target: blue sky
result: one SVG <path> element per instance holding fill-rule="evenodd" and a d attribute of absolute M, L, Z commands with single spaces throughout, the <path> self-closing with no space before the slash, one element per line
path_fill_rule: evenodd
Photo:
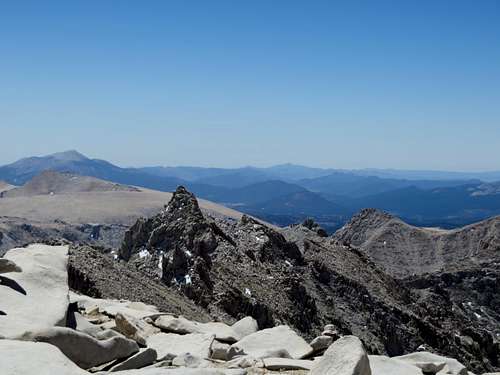
<path fill-rule="evenodd" d="M 0 11 L 0 165 L 28 155 L 39 155 L 72 148 L 93 157 L 103 158 L 122 165 L 263 166 L 286 162 L 326 167 L 351 168 L 377 167 L 415 169 L 479 170 L 500 169 L 500 3 L 496 1 L 215 1 L 45 1 L 1 2 Z"/>

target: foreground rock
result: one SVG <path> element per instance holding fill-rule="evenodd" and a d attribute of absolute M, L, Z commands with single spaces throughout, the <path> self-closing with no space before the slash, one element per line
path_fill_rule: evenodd
<path fill-rule="evenodd" d="M 69 360 L 59 349 L 52 345 L 44 343 L 39 343 L 11 340 L 0 340 L 0 374 L 6 375 L 84 375 L 88 373 Z"/>
<path fill-rule="evenodd" d="M 145 346 L 147 338 L 153 335 L 161 332 L 159 329 L 149 324 L 143 320 L 137 319 L 118 313 L 115 317 L 116 329 L 121 333 L 127 337 L 135 341 L 139 344 Z"/>
<path fill-rule="evenodd" d="M 218 322 L 200 323 L 188 320 L 181 316 L 177 317 L 166 315 L 159 317 L 154 324 L 164 330 L 180 334 L 193 333 L 198 333 L 214 335 L 217 340 L 232 343 L 236 342 L 241 338 L 239 334 L 228 325 L 224 323 Z"/>
<path fill-rule="evenodd" d="M 331 345 L 324 354 L 312 368 L 309 375 L 371 375 L 369 360 L 366 352 L 360 340 L 354 336 L 344 336 Z"/>
<path fill-rule="evenodd" d="M 157 353 L 154 349 L 148 348 L 144 348 L 132 356 L 112 367 L 108 372 L 113 372 L 134 369 L 139 369 L 143 367 L 147 366 L 155 362 L 157 358 Z"/>
<path fill-rule="evenodd" d="M 114 337 L 107 340 L 98 340 L 86 334 L 67 328 L 56 327 L 48 330 L 32 334 L 28 338 L 34 341 L 50 343 L 61 350 L 68 358 L 82 368 L 87 369 L 110 362 L 117 359 L 125 358 L 139 351 L 139 347 L 134 341 L 121 337 Z"/>
<path fill-rule="evenodd" d="M 214 335 L 202 334 L 191 334 L 181 335 L 169 333 L 161 333 L 150 336 L 147 340 L 148 347 L 155 349 L 158 355 L 158 360 L 167 359 L 172 359 L 187 353 L 200 358 L 209 358 L 211 345 L 214 339 Z"/>
<path fill-rule="evenodd" d="M 28 332 L 34 332 L 57 326 L 66 326 L 66 314 L 68 307 L 68 279 L 67 274 L 68 250 L 67 246 L 51 246 L 36 244 L 23 248 L 16 248 L 7 252 L 4 259 L 12 262 L 22 269 L 22 273 L 4 273 L 0 293 L 1 309 L 5 315 L 0 318 L 0 335 L 9 338 L 20 338 Z"/>
<path fill-rule="evenodd" d="M 247 316 L 247 317 L 241 319 L 232 325 L 231 328 L 235 331 L 238 336 L 240 340 L 245 337 L 249 335 L 258 331 L 259 329 L 257 321 L 252 317 L 251 316 Z"/>
<path fill-rule="evenodd" d="M 424 373 L 425 372 L 459 375 L 468 375 L 468 372 L 464 365 L 463 365 L 455 359 L 448 358 L 427 352 L 419 352 L 401 356 L 394 358 L 421 368 Z"/>
<path fill-rule="evenodd" d="M 137 319 L 142 319 L 148 317 L 157 317 L 159 314 L 157 307 L 140 302 L 135 302 L 119 300 L 115 300 L 94 298 L 74 293 L 70 293 L 70 298 L 72 303 L 77 303 L 79 309 L 88 314 L 97 312 L 112 317 L 116 317 L 117 314 L 121 314 L 127 316 Z"/>
<path fill-rule="evenodd" d="M 230 348 L 230 344 L 222 343 L 216 340 L 212 341 L 210 358 L 220 360 L 226 361 L 228 358 L 228 352 Z"/>
<path fill-rule="evenodd" d="M 17 264 L 12 261 L 8 259 L 2 258 L 0 258 L 0 274 L 14 272 L 22 272 L 22 270 Z"/>
<path fill-rule="evenodd" d="M 292 359 L 300 359 L 305 357 L 312 353 L 312 347 L 295 332 L 287 326 L 278 326 L 276 327 L 262 330 L 249 335 L 232 345 L 228 353 L 228 358 L 234 358 L 235 356 L 250 355 L 256 358 L 261 358 L 272 357 L 276 351 L 286 351 Z"/>
<path fill-rule="evenodd" d="M 313 365 L 313 361 L 307 360 L 302 360 L 283 358 L 264 358 L 263 361 L 264 367 L 269 370 L 277 371 L 298 370 L 310 370 Z"/>
<path fill-rule="evenodd" d="M 248 373 L 244 370 L 230 369 L 202 368 L 146 368 L 148 369 L 131 370 L 121 371 L 117 374 L 130 375 L 245 375 Z M 105 374 L 107 372 L 102 372 L 98 375 Z"/>
<path fill-rule="evenodd" d="M 383 356 L 378 356 L 374 355 L 369 357 L 370 368 L 372 375 L 424 375 L 421 369 L 417 367 L 396 359 Z"/>
<path fill-rule="evenodd" d="M 310 342 L 310 346 L 312 347 L 315 353 L 320 352 L 325 350 L 333 343 L 334 339 L 332 336 L 322 335 L 317 337 Z"/>

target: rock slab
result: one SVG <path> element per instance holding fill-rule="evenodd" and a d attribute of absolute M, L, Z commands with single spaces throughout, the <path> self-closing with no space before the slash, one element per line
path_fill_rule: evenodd
<path fill-rule="evenodd" d="M 396 357 L 394 358 L 421 368 L 425 372 L 430 372 L 442 374 L 463 375 L 468 375 L 467 368 L 455 359 L 453 359 L 441 356 L 428 352 L 418 352 Z"/>
<path fill-rule="evenodd" d="M 387 357 L 388 356 L 369 355 L 370 368 L 373 375 L 422 375 L 423 373 L 421 369 L 417 367 L 396 359 Z"/>
<path fill-rule="evenodd" d="M 124 361 L 112 367 L 108 372 L 125 371 L 123 370 L 139 369 L 143 367 L 147 366 L 155 362 L 157 358 L 157 354 L 155 350 L 150 348 L 142 348 L 139 352 L 128 358 Z"/>
<path fill-rule="evenodd" d="M 203 358 L 201 359 L 209 358 L 211 345 L 214 339 L 214 335 L 204 334 L 191 334 L 181 335 L 169 333 L 158 333 L 147 338 L 147 346 L 156 350 L 158 355 L 158 360 L 168 359 L 172 359 L 178 356 L 188 353 L 196 357 Z"/>
<path fill-rule="evenodd" d="M 110 339 L 100 341 L 91 336 L 69 328 L 57 327 L 29 335 L 29 339 L 38 342 L 45 342 L 53 345 L 58 348 L 72 361 L 82 368 L 87 369 L 107 363 L 117 359 L 125 358 L 139 351 L 139 347 L 134 341 L 121 337 L 114 337 Z"/>
<path fill-rule="evenodd" d="M 278 351 L 286 351 L 292 359 L 301 359 L 307 356 L 313 352 L 313 348 L 293 330 L 285 325 L 279 326 L 262 330 L 249 335 L 231 346 L 228 353 L 229 359 L 239 355 L 250 355 L 256 358 L 266 358 L 265 352 L 269 351 L 275 352 Z M 272 357 L 276 355 L 267 355 L 267 357 Z"/>
<path fill-rule="evenodd" d="M 309 374 L 312 375 L 371 375 L 371 371 L 367 354 L 359 338 L 352 336 L 344 336 L 331 345 L 324 354 L 314 365 Z"/>
<path fill-rule="evenodd" d="M 0 318 L 0 336 L 13 339 L 21 338 L 28 333 L 46 329 L 56 326 L 65 326 L 69 300 L 68 276 L 67 272 L 68 246 L 52 246 L 35 244 L 24 248 L 17 248 L 10 250 L 5 254 L 4 258 L 12 262 L 22 269 L 22 272 L 8 273 L 3 274 L 2 286 L 0 286 L 0 293 L 1 309 L 6 315 Z"/>
<path fill-rule="evenodd" d="M 139 344 L 145 346 L 148 337 L 155 334 L 160 333 L 160 329 L 149 324 L 143 320 L 134 318 L 130 316 L 125 315 L 121 313 L 117 313 L 115 317 L 116 329 L 125 336 L 135 341 Z"/>
<path fill-rule="evenodd" d="M 226 324 L 220 322 L 198 323 L 200 322 L 191 321 L 181 316 L 177 317 L 169 315 L 164 315 L 156 319 L 155 325 L 166 331 L 180 334 L 197 333 L 214 335 L 217 340 L 233 343 L 239 340 L 239 336 L 232 327 Z"/>
<path fill-rule="evenodd" d="M 283 358 L 267 358 L 263 359 L 264 367 L 269 370 L 276 371 L 299 370 L 310 370 L 313 365 L 313 361 L 306 360 L 302 360 Z"/>
<path fill-rule="evenodd" d="M 40 343 L 12 340 L 0 340 L 0 374 L 5 375 L 84 375 L 88 373 L 69 360 L 59 349 L 52 345 L 45 343 Z"/>

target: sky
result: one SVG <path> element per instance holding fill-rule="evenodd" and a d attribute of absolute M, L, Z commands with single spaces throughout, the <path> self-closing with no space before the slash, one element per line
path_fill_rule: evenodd
<path fill-rule="evenodd" d="M 166 165 L 189 165 L 231 167 L 250 165 L 266 166 L 288 162 L 318 167 L 426 169 L 475 171 L 500 169 L 500 2 L 496 0 L 334 1 L 255 0 L 251 1 L 153 1 L 5 1 L 0 3 L 0 165 L 25 157 L 71 149 L 124 166 Z"/>

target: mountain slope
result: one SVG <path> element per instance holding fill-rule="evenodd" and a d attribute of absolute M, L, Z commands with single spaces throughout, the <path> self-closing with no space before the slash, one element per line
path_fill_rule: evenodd
<path fill-rule="evenodd" d="M 0 195 L 4 192 L 5 192 L 14 188 L 15 188 L 15 186 L 8 183 L 0 180 Z"/>
<path fill-rule="evenodd" d="M 69 151 L 41 157 L 33 157 L 22 159 L 14 163 L 0 167 L 0 178 L 12 184 L 21 185 L 32 179 L 35 176 L 46 170 L 52 170 L 62 172 L 68 172 L 86 176 L 94 177 L 122 184 L 141 186 L 164 191 L 170 191 L 175 190 L 176 186 L 183 184 L 185 181 L 170 177 L 159 177 L 131 168 L 120 168 L 106 161 L 97 159 L 90 159 L 75 151 Z"/>
<path fill-rule="evenodd" d="M 277 180 L 269 180 L 261 182 L 237 188 L 227 189 L 222 189 L 212 194 L 206 194 L 205 197 L 211 200 L 223 203 L 228 203 L 232 205 L 243 206 L 250 206 L 260 202 L 271 201 L 277 198 L 300 192 L 306 192 L 307 190 L 300 186 Z"/>
<path fill-rule="evenodd" d="M 23 186 L 4 192 L 0 198 L 0 212 L 1 216 L 16 217 L 46 223 L 57 220 L 72 223 L 84 224 L 91 223 L 130 225 L 138 216 L 149 216 L 162 208 L 171 198 L 171 193 L 122 185 L 92 177 L 76 175 L 71 173 L 60 173 L 52 171 L 45 171 L 28 182 Z M 239 212 L 200 198 L 200 205 L 205 212 L 210 212 L 214 215 L 226 216 L 238 219 L 243 215 Z"/>
<path fill-rule="evenodd" d="M 258 211 L 259 210 L 263 210 L 267 213 L 271 214 L 288 215 L 309 215 L 313 216 L 320 215 L 346 215 L 346 209 L 339 205 L 331 202 L 323 198 L 319 195 L 311 192 L 304 189 L 304 190 L 293 192 L 285 195 L 281 195 L 264 202 L 258 202 L 252 205 L 248 205 L 247 209 Z"/>
<path fill-rule="evenodd" d="M 428 316 L 453 333 L 457 341 L 467 345 L 472 344 L 481 347 L 488 348 L 486 357 L 495 366 L 499 365 L 500 343 L 498 339 L 500 335 L 500 216 L 485 221 L 450 231 L 414 227 L 391 215 L 375 210 L 364 210 L 334 235 L 333 242 L 340 243 L 349 243 L 367 256 L 376 264 L 390 274 L 400 280 L 401 286 L 409 287 L 420 302 L 426 301 L 429 305 Z M 444 322 L 443 317 L 448 312 L 459 314 L 468 321 L 468 325 L 457 331 L 457 325 Z M 439 306 L 440 301 L 447 301 L 445 306 Z"/>
<path fill-rule="evenodd" d="M 235 169 L 223 174 L 196 179 L 196 183 L 207 185 L 219 186 L 229 188 L 237 188 L 274 179 L 273 177 L 262 171 L 256 168 L 249 167 Z"/>
<path fill-rule="evenodd" d="M 467 224 L 500 214 L 500 194 L 494 193 L 496 185 L 491 185 L 491 189 L 487 189 L 487 184 L 437 188 L 429 190 L 425 190 L 414 187 L 404 188 L 360 198 L 349 202 L 351 208 L 358 210 L 368 207 L 387 211 L 406 220 L 419 225 L 433 225 L 433 223 L 456 226 Z"/>
<path fill-rule="evenodd" d="M 409 180 L 399 179 L 381 178 L 374 176 L 360 176 L 355 174 L 338 172 L 317 178 L 300 180 L 296 183 L 314 192 L 325 193 L 331 195 L 339 195 L 354 198 L 358 198 L 377 194 L 404 188 L 413 187 L 424 190 L 445 187 L 449 187 L 467 185 L 478 185 L 482 182 L 478 180 L 447 180 L 443 181 L 423 180 Z"/>
<path fill-rule="evenodd" d="M 135 187 L 122 185 L 102 180 L 92 177 L 78 175 L 66 172 L 61 173 L 53 171 L 45 171 L 36 176 L 21 187 L 11 189 L 3 194 L 3 198 L 10 197 L 16 197 L 42 195 L 66 194 L 82 192 L 126 191 L 141 191 Z"/>
<path fill-rule="evenodd" d="M 455 264 L 468 263 L 479 263 L 500 257 L 500 216 L 455 230 L 444 230 L 414 227 L 391 215 L 374 209 L 365 209 L 352 218 L 350 222 L 334 234 L 333 238 L 340 243 L 347 243 L 358 248 L 365 253 L 377 264 L 395 277 L 401 278 L 416 274 L 421 274 L 441 271 L 452 268 Z"/>

